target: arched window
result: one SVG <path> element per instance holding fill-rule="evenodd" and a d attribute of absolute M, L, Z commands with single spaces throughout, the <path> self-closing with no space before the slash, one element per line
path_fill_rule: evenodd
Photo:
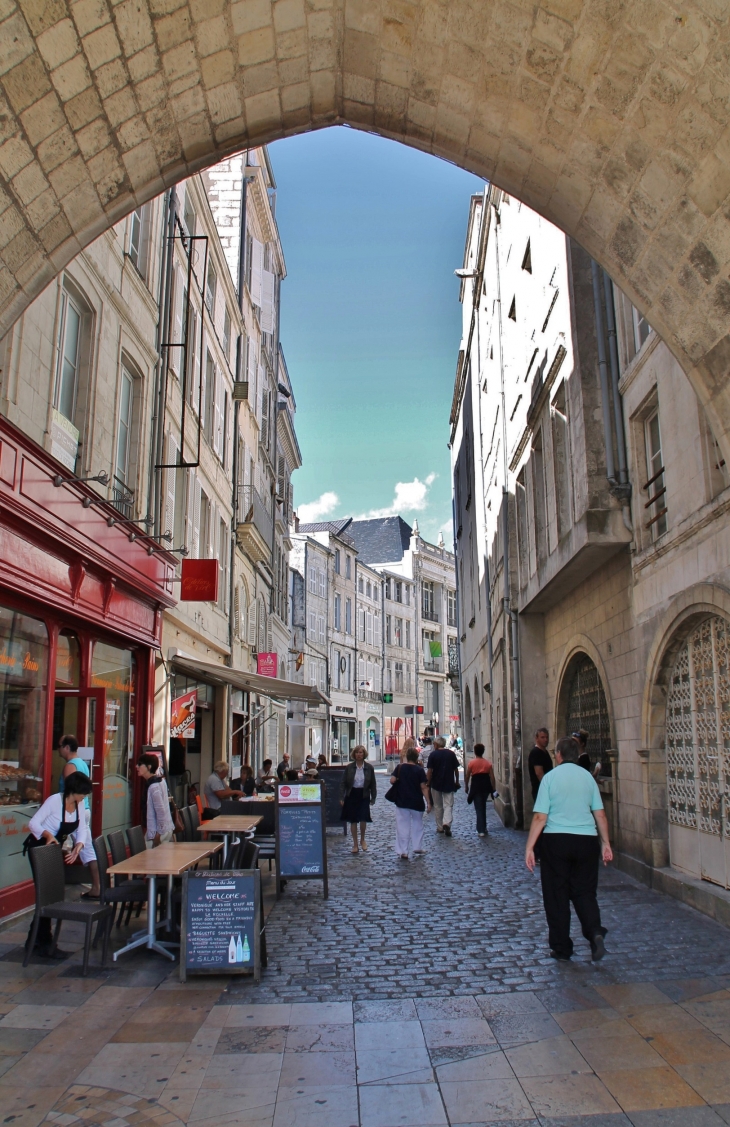
<path fill-rule="evenodd" d="M 729 626 L 720 616 L 711 616 L 698 624 L 678 651 L 670 676 L 666 712 L 667 792 L 670 858 L 673 865 L 697 877 L 730 887 L 730 812 L 723 798 L 730 783 L 730 661 L 728 653 Z"/>
<path fill-rule="evenodd" d="M 573 659 L 566 675 L 566 712 L 565 733 L 569 735 L 582 728 L 589 733 L 587 749 L 593 766 L 600 761 L 603 775 L 611 775 L 611 765 L 607 752 L 612 746 L 609 714 L 605 694 L 598 670 L 588 654 L 582 653 Z"/>

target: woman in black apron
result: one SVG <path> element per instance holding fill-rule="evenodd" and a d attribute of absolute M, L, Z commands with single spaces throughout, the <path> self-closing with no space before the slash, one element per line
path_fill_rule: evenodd
<path fill-rule="evenodd" d="M 86 819 L 80 809 L 86 797 L 92 790 L 91 780 L 80 772 L 74 772 L 64 779 L 64 793 L 51 795 L 35 813 L 29 824 L 30 832 L 24 843 L 24 853 L 31 849 L 54 843 L 63 847 L 68 838 L 73 838 L 74 845 L 64 853 L 65 864 L 74 864 L 78 858 L 86 838 Z M 51 955 L 52 943 L 51 919 L 40 919 L 34 952 L 47 957 Z M 55 957 L 64 958 L 66 953 L 56 951 Z M 25 947 L 30 943 L 32 922 Z"/>

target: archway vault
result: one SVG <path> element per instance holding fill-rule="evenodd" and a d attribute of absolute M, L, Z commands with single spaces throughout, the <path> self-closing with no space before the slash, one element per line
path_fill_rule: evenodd
<path fill-rule="evenodd" d="M 7 330 L 28 303 L 79 250 L 135 206 L 182 178 L 243 147 L 338 122 L 368 129 L 458 163 L 525 201 L 582 243 L 646 315 L 682 363 L 712 419 L 728 458 L 730 448 L 730 14 L 721 0 L 654 3 L 620 0 L 291 0 L 4 0 L 0 36 L 0 331 Z"/>

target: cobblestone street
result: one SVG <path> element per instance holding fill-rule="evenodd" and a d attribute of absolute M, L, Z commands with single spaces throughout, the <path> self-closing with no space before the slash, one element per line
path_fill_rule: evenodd
<path fill-rule="evenodd" d="M 673 900 L 642 888 L 611 868 L 603 876 L 600 897 L 608 932 L 606 960 L 594 966 L 580 937 L 572 964 L 555 964 L 548 954 L 538 880 L 523 867 L 524 835 L 503 828 L 490 809 L 490 837 L 480 841 L 461 791 L 452 839 L 437 837 L 429 817 L 423 858 L 403 862 L 393 852 L 394 808 L 379 800 L 367 855 L 351 856 L 349 838 L 329 832 L 330 898 L 324 902 L 318 883 L 290 884 L 268 918 L 270 963 L 258 987 L 248 980 L 199 978 L 180 985 L 176 969 L 140 951 L 101 971 L 96 955 L 88 979 L 80 976 L 80 934 L 64 929 L 65 962 L 21 964 L 27 918 L 0 934 L 0 1123 L 21 1127 L 56 1124 L 62 1127 L 483 1127 L 709 1127 L 730 1123 L 730 932 Z"/>

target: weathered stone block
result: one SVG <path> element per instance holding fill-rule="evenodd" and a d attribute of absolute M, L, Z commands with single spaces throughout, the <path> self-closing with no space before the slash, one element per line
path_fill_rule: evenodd
<path fill-rule="evenodd" d="M 79 52 L 80 48 L 75 29 L 71 20 L 66 18 L 61 20 L 38 37 L 36 42 L 39 51 L 49 69 L 53 69 L 70 60 Z"/>

